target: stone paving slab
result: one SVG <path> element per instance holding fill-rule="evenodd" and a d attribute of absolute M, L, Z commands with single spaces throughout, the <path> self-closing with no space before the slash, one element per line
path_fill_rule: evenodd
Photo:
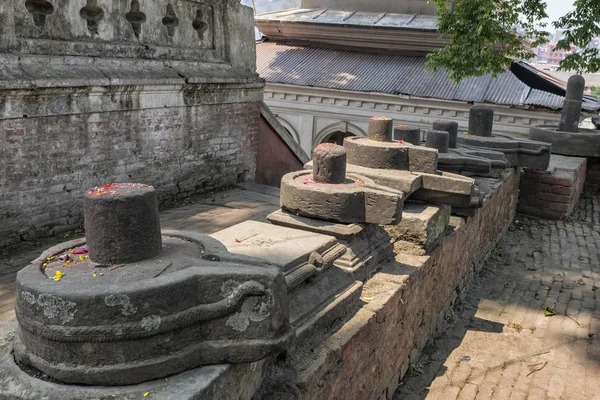
<path fill-rule="evenodd" d="M 413 364 L 394 396 L 394 400 L 439 399 L 513 399 L 600 400 L 600 280 L 600 196 L 585 193 L 569 221 L 552 221 L 518 216 L 514 224 L 486 264 L 480 276 L 459 299 L 456 306 L 445 320 L 453 321 L 443 333 L 430 343 L 420 360 Z M 545 307 L 555 312 L 556 316 L 545 316 Z"/>
<path fill-rule="evenodd" d="M 247 220 L 266 221 L 266 216 L 279 208 L 279 198 L 275 192 L 265 190 L 259 185 L 247 185 L 242 188 L 237 188 L 195 200 L 193 204 L 161 212 L 161 230 L 177 230 L 197 232 L 208 234 L 216 232 Z M 26 247 L 0 254 L 0 323 L 14 317 L 14 285 L 16 273 L 30 262 L 36 258 L 47 248 L 54 244 L 68 240 L 73 237 L 65 237 L 60 238 L 48 239 L 33 243 Z"/>

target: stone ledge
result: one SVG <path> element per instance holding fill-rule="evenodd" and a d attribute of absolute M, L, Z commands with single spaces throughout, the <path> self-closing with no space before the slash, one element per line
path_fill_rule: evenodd
<path fill-rule="evenodd" d="M 428 256 L 412 256 L 398 253 L 395 261 L 383 266 L 382 270 L 365 283 L 362 299 L 365 303 L 361 310 L 339 330 L 308 355 L 308 359 L 298 362 L 302 367 L 297 376 L 296 385 L 301 394 L 300 399 L 337 398 L 390 399 L 410 364 L 417 361 L 424 346 L 434 333 L 454 300 L 455 291 L 469 281 L 511 222 L 516 210 L 519 174 L 510 169 L 483 206 L 472 218 L 466 219 L 452 217 L 450 223 L 454 231 Z"/>

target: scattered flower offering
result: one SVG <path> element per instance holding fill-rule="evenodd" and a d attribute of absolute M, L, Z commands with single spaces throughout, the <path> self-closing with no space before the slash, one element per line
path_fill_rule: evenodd
<path fill-rule="evenodd" d="M 65 274 L 62 272 L 58 270 L 55 272 L 55 276 L 52 279 L 56 281 L 60 281 L 60 280 Z"/>

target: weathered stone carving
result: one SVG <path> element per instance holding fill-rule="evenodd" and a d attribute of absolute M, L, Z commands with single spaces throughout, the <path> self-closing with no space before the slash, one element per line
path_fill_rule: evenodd
<path fill-rule="evenodd" d="M 46 21 L 46 17 L 50 15 L 54 12 L 54 7 L 52 3 L 46 0 L 26 0 L 25 5 L 27 9 L 32 15 L 35 26 L 39 28 L 43 28 Z"/>
<path fill-rule="evenodd" d="M 418 147 L 410 144 L 390 141 L 393 129 L 393 121 L 384 117 L 373 117 L 369 123 L 368 138 L 353 137 L 344 139 L 344 147 L 348 154 L 348 163 L 354 165 L 370 168 L 381 169 L 395 169 L 412 171 L 416 172 L 433 173 L 437 173 L 437 151 L 430 149 Z"/>
<path fill-rule="evenodd" d="M 162 23 L 166 26 L 168 31 L 168 35 L 172 37 L 175 33 L 175 28 L 179 26 L 179 20 L 175 12 L 173 5 L 170 2 L 167 6 L 166 16 L 162 19 Z"/>
<path fill-rule="evenodd" d="M 93 189 L 85 195 L 86 227 L 91 234 L 88 242 L 84 239 L 68 242 L 50 249 L 18 274 L 16 312 L 20 330 L 19 340 L 15 345 L 15 358 L 21 363 L 40 370 L 49 376 L 62 382 L 99 385 L 126 385 L 163 377 L 205 364 L 252 362 L 285 350 L 293 335 L 289 329 L 287 286 L 281 270 L 265 261 L 229 254 L 222 244 L 204 235 L 166 231 L 156 242 L 158 231 L 158 209 L 154 190 L 146 185 L 116 184 Z"/>
<path fill-rule="evenodd" d="M 200 40 L 201 41 L 203 41 L 205 32 L 208 30 L 209 26 L 205 19 L 204 14 L 202 10 L 198 9 L 196 13 L 196 17 L 193 22 L 193 27 L 194 29 L 197 33 Z"/>
<path fill-rule="evenodd" d="M 449 138 L 449 142 L 448 147 L 454 149 L 457 145 L 458 127 L 458 123 L 454 121 L 446 120 L 435 120 L 432 129 L 435 130 L 448 132 Z"/>
<path fill-rule="evenodd" d="M 80 11 L 80 15 L 87 23 L 87 27 L 89 31 L 92 35 L 97 35 L 100 21 L 104 18 L 104 10 L 98 6 L 98 0 L 87 0 L 87 4 Z"/>
<path fill-rule="evenodd" d="M 449 148 L 450 141 L 450 137 L 449 132 L 442 130 L 436 130 L 435 129 L 427 131 L 426 142 L 426 147 L 433 148 L 438 150 L 438 154 L 441 153 L 447 153 Z"/>
<path fill-rule="evenodd" d="M 334 261 L 334 265 L 349 274 L 356 280 L 365 281 L 372 276 L 380 262 L 391 256 L 392 248 L 388 235 L 381 226 L 374 224 L 343 224 L 327 221 L 308 218 L 292 214 L 283 210 L 279 210 L 266 217 L 272 224 L 335 237 L 346 249 L 346 252 Z"/>
<path fill-rule="evenodd" d="M 340 146 L 327 143 L 317 147 L 313 154 L 314 164 L 310 166 L 311 172 L 303 171 L 295 172 L 285 175 L 282 179 L 280 201 L 283 209 L 298 215 L 345 223 L 371 223 L 388 224 L 397 222 L 401 219 L 402 206 L 404 199 L 403 193 L 396 190 L 378 186 L 371 179 L 355 174 L 346 175 L 346 166 L 343 161 L 346 157 L 346 150 Z M 341 175 L 346 178 L 341 182 Z"/>
<path fill-rule="evenodd" d="M 457 143 L 459 149 L 482 149 L 503 152 L 508 162 L 508 167 L 515 167 L 517 166 L 544 170 L 548 168 L 550 157 L 550 146 L 546 143 L 538 141 L 527 140 L 514 138 L 506 135 L 492 135 L 493 121 L 493 109 L 487 106 L 473 106 L 470 113 L 468 134 L 458 136 Z"/>
<path fill-rule="evenodd" d="M 157 211 L 158 205 L 155 190 L 151 186 L 136 184 L 110 184 L 93 188 L 85 193 L 83 203 L 86 236 L 90 259 L 95 262 L 102 264 L 116 264 L 137 262 L 159 255 L 162 250 L 160 224 Z"/>
<path fill-rule="evenodd" d="M 378 185 L 389 187 L 404 193 L 405 197 L 463 208 L 480 207 L 482 201 L 473 179 L 458 175 L 438 172 L 438 150 L 417 146 L 403 142 L 392 142 L 380 141 L 374 138 L 387 138 L 391 136 L 392 126 L 392 121 L 383 117 L 370 120 L 373 127 L 369 129 L 370 138 L 345 138 L 344 145 L 347 151 L 348 162 L 347 171 L 370 178 Z M 306 167 L 311 167 L 310 162 Z"/>
<path fill-rule="evenodd" d="M 427 132 L 426 147 L 438 149 L 438 167 L 442 170 L 459 174 L 465 172 L 480 175 L 489 175 L 493 169 L 503 169 L 507 167 L 507 163 L 503 154 L 499 152 L 483 151 L 479 152 L 465 149 L 456 149 L 456 145 L 458 126 L 456 122 L 440 120 L 433 123 L 434 129 Z"/>
<path fill-rule="evenodd" d="M 353 276 L 337 266 L 337 262 L 347 253 L 348 249 L 332 236 L 321 233 L 314 233 L 253 221 L 247 221 L 211 235 L 226 246 L 228 251 L 237 254 L 263 259 L 279 267 L 285 276 L 289 295 L 289 311 L 290 324 L 296 332 L 296 347 L 304 348 L 304 343 L 321 337 L 341 316 L 351 313 L 359 298 L 362 286 Z"/>
<path fill-rule="evenodd" d="M 563 105 L 559 127 L 559 131 L 572 132 L 577 132 L 580 118 L 585 87 L 585 79 L 580 75 L 573 75 L 568 80 L 565 100 Z"/>
<path fill-rule="evenodd" d="M 600 157 L 600 134 L 598 130 L 579 129 L 578 127 L 583 101 L 583 94 L 585 86 L 585 81 L 583 77 L 579 75 L 575 75 L 570 77 L 568 81 L 566 97 L 564 103 L 560 122 L 559 126 L 541 126 L 530 128 L 529 139 L 545 142 L 551 144 L 553 153 L 572 156 L 593 157 Z"/>
<path fill-rule="evenodd" d="M 147 18 L 145 13 L 140 10 L 140 5 L 139 0 L 132 0 L 131 3 L 130 10 L 125 16 L 126 20 L 130 23 L 132 28 L 135 35 L 138 39 L 141 33 L 142 24 L 146 22 Z"/>
<path fill-rule="evenodd" d="M 421 137 L 421 133 L 419 128 L 412 128 L 407 125 L 399 125 L 394 128 L 394 140 L 402 141 L 418 146 L 420 145 Z"/>

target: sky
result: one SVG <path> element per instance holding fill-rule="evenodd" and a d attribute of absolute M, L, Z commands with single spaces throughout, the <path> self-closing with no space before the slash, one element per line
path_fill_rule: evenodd
<path fill-rule="evenodd" d="M 551 21 L 554 21 L 565 14 L 573 9 L 573 0 L 546 0 L 547 6 L 547 13 Z"/>

